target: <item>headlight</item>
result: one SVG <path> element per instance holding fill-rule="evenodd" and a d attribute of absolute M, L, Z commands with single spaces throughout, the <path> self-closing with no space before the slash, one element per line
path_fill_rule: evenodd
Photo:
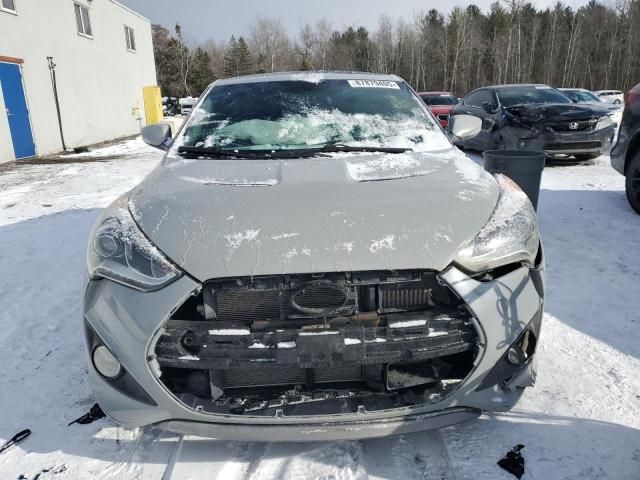
<path fill-rule="evenodd" d="M 502 190 L 494 211 L 489 219 L 474 239 L 460 250 L 455 258 L 455 262 L 465 269 L 477 273 L 513 263 L 534 264 L 540 241 L 536 215 L 533 206 L 524 192 L 511 179 L 499 173 L 496 177 Z"/>
<path fill-rule="evenodd" d="M 598 130 L 613 126 L 613 122 L 610 116 L 608 115 L 604 115 L 600 117 L 596 126 L 596 130 Z"/>
<path fill-rule="evenodd" d="M 138 228 L 127 207 L 127 196 L 117 200 L 107 211 L 93 229 L 87 252 L 87 261 L 88 271 L 91 278 L 103 277 L 142 291 L 151 291 L 159 289 L 178 278 L 181 274 L 143 234 Z"/>

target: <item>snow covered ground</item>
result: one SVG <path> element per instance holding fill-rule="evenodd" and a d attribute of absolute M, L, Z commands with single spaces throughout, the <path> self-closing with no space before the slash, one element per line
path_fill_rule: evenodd
<path fill-rule="evenodd" d="M 518 407 L 508 414 L 488 415 L 475 422 L 438 431 L 377 440 L 295 444 L 269 444 L 215 441 L 160 432 L 152 429 L 124 430 L 105 418 L 89 425 L 66 425 L 89 410 L 94 401 L 86 381 L 85 353 L 81 329 L 81 285 L 87 236 L 98 211 L 135 184 L 154 167 L 161 156 L 135 139 L 91 154 L 103 160 L 89 163 L 26 165 L 0 170 L 0 361 L 0 444 L 25 427 L 34 432 L 27 440 L 0 455 L 0 479 L 100 479 L 257 479 L 304 478 L 341 479 L 506 479 L 513 478 L 495 464 L 515 444 L 525 444 L 526 479 L 640 479 L 640 351 L 640 218 L 629 209 L 623 191 L 624 179 L 609 167 L 609 159 L 603 156 L 592 165 L 549 167 L 544 171 L 539 213 L 547 257 L 548 289 L 545 318 L 539 352 L 539 375 L 535 389 L 528 389 Z"/>

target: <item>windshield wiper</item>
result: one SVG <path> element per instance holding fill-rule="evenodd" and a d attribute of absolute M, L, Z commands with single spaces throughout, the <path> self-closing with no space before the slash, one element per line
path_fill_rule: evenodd
<path fill-rule="evenodd" d="M 336 152 L 370 152 L 393 153 L 402 153 L 413 150 L 411 148 L 393 147 L 380 147 L 358 146 L 351 146 L 339 143 L 329 143 L 315 151 L 331 153 Z"/>
<path fill-rule="evenodd" d="M 204 147 L 184 146 L 178 147 L 178 153 L 195 154 L 205 156 L 209 156 L 214 158 L 219 157 L 251 158 L 264 158 L 266 154 L 259 154 L 223 149 L 215 147 Z"/>

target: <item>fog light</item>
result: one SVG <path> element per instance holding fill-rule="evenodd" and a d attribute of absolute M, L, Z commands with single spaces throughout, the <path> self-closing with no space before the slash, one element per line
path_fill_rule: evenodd
<path fill-rule="evenodd" d="M 113 379 L 117 377 L 120 373 L 122 368 L 120 363 L 110 351 L 105 346 L 101 345 L 96 348 L 93 352 L 93 363 L 98 372 L 106 378 Z"/>
<path fill-rule="evenodd" d="M 526 354 L 523 350 L 519 345 L 514 345 L 509 348 L 507 355 L 507 359 L 511 364 L 515 365 L 519 365 L 523 364 L 526 360 Z"/>

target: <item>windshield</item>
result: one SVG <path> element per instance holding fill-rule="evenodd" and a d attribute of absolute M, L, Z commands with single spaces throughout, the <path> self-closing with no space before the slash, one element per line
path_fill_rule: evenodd
<path fill-rule="evenodd" d="M 568 91 L 561 91 L 566 95 L 572 100 L 577 103 L 596 102 L 602 102 L 597 96 L 590 92 L 583 91 L 577 90 L 570 90 Z"/>
<path fill-rule="evenodd" d="M 455 105 L 460 102 L 458 102 L 458 98 L 452 95 L 444 94 L 439 95 L 420 95 L 423 101 L 428 105 Z"/>
<path fill-rule="evenodd" d="M 356 147 L 396 147 L 417 150 L 438 150 L 452 147 L 447 138 L 431 118 L 424 105 L 404 82 L 372 80 L 304 80 L 252 82 L 214 86 L 190 118 L 181 137 L 174 143 L 179 147 L 205 147 L 237 151 L 260 150 L 276 151 L 314 148 L 336 143 Z"/>
<path fill-rule="evenodd" d="M 503 87 L 497 89 L 498 97 L 502 106 L 507 107 L 524 104 L 543 104 L 547 103 L 562 104 L 569 104 L 573 102 L 566 96 L 553 88 L 546 86 L 517 86 L 515 87 Z"/>

